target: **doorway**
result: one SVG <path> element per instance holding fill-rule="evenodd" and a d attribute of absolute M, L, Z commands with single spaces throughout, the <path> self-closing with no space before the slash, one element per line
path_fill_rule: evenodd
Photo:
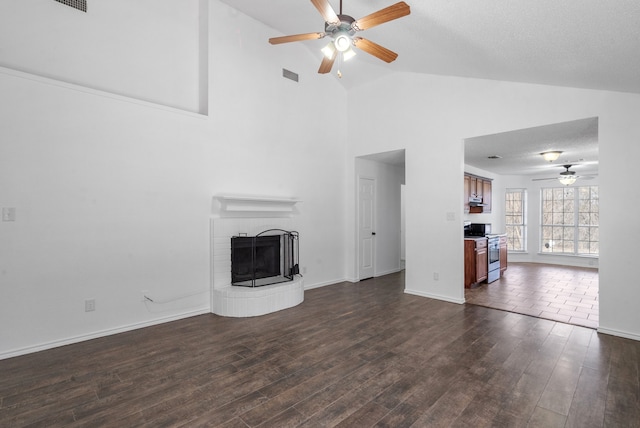
<path fill-rule="evenodd" d="M 401 271 L 404 267 L 402 257 L 403 233 L 404 229 L 402 225 L 402 187 L 405 183 L 405 153 L 403 149 L 390 152 L 378 153 L 355 158 L 356 205 L 355 209 L 356 231 L 356 246 L 355 269 L 359 280 L 385 275 Z"/>
<path fill-rule="evenodd" d="M 502 279 L 491 284 L 481 284 L 480 290 L 465 290 L 465 298 L 467 302 L 590 327 L 597 327 L 598 317 L 598 214 L 597 210 L 598 164 L 598 118 L 594 117 L 465 139 L 465 172 L 493 177 L 493 211 L 489 214 L 465 214 L 464 221 L 492 223 L 492 232 L 503 233 L 511 230 L 521 230 L 518 241 L 522 248 L 509 248 L 508 257 L 509 266 Z M 506 220 L 507 204 L 504 197 L 508 190 L 522 195 L 522 210 L 521 219 Z M 584 189 L 588 189 L 590 207 L 595 192 L 596 203 L 595 217 L 591 214 L 592 208 L 585 214 L 589 224 L 583 224 L 582 208 L 572 208 L 582 204 Z M 569 163 L 579 178 L 572 184 L 566 185 L 559 179 Z M 547 196 L 558 194 L 567 202 L 571 194 L 580 199 L 580 203 L 563 203 L 558 209 Z M 540 155 L 548 151 L 559 151 L 559 157 L 551 162 Z M 523 277 L 529 278 L 529 289 L 520 289 L 518 285 Z M 581 237 L 578 233 L 588 229 L 596 230 Z M 529 292 L 536 293 L 526 298 Z"/>

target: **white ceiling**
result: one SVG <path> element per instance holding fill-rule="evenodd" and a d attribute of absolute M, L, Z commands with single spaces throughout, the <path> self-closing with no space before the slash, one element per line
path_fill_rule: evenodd
<path fill-rule="evenodd" d="M 341 83 L 348 88 L 390 73 L 400 71 L 617 91 L 640 93 L 640 0 L 404 0 L 412 7 L 410 15 L 364 31 L 360 35 L 398 53 L 398 59 L 389 64 L 356 49 L 358 55 L 352 60 L 339 66 L 342 72 Z M 582 173 L 597 171 L 597 118 L 593 118 L 470 139 L 466 140 L 465 163 L 501 174 L 544 174 L 546 167 L 555 173 L 563 171 L 557 164 L 582 160 L 582 165 L 572 168 Z M 273 37 L 323 31 L 324 21 L 310 0 L 221 0 L 227 4 L 273 28 Z M 343 13 L 357 19 L 390 5 L 397 0 L 343 0 Z M 541 164 L 538 153 L 553 149 L 566 152 L 555 164 Z M 318 67 L 322 58 L 320 50 L 328 41 L 323 39 L 300 42 L 317 58 Z M 389 156 L 380 160 L 390 163 L 401 164 L 401 156 Z M 265 49 L 288 50 L 288 44 L 271 46 L 265 39 Z M 329 0 L 335 11 L 340 12 L 340 0 Z M 488 154 L 499 154 L 503 158 L 489 163 Z M 332 74 L 325 77 L 337 79 L 335 65 Z"/>
<path fill-rule="evenodd" d="M 412 7 L 410 15 L 364 31 L 358 34 L 400 54 L 395 62 L 388 64 L 359 50 L 356 57 L 340 67 L 343 75 L 341 81 L 347 88 L 394 71 L 436 74 L 640 93 L 640 0 L 404 0 Z M 273 28 L 273 36 L 324 31 L 324 21 L 310 0 L 221 0 L 227 4 Z M 357 19 L 390 5 L 397 0 L 343 0 L 343 12 Z M 319 67 L 322 57 L 319 49 L 327 43 L 325 39 L 300 42 L 309 48 L 316 57 Z M 265 41 L 265 49 L 288 50 L 288 44 L 272 46 Z M 339 0 L 329 0 L 335 11 L 339 13 Z M 334 73 L 326 78 L 337 78 Z"/>
<path fill-rule="evenodd" d="M 571 170 L 584 174 L 594 174 L 598 172 L 598 118 L 589 118 L 560 123 L 465 139 L 465 164 L 503 175 L 538 175 L 554 176 L 565 170 L 562 165 L 569 164 L 574 165 Z M 562 151 L 560 157 L 554 162 L 546 162 L 540 154 L 546 151 Z M 497 160 L 490 156 L 500 156 Z"/>

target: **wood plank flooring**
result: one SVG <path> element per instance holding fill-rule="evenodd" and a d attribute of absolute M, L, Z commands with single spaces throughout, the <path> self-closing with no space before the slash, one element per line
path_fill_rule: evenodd
<path fill-rule="evenodd" d="M 597 328 L 599 320 L 599 274 L 596 268 L 577 267 L 535 263 L 510 263 L 508 269 L 500 279 L 490 284 L 482 283 L 471 289 L 465 289 L 465 301 L 469 303 L 567 323 L 586 327 Z"/>
<path fill-rule="evenodd" d="M 210 314 L 0 361 L 0 427 L 201 427 L 450 427 L 640 427 L 640 342 L 597 334 L 595 330 L 474 305 L 458 305 L 405 294 L 403 272 L 354 284 L 342 283 L 307 291 L 303 305 L 257 318 L 233 319 Z"/>

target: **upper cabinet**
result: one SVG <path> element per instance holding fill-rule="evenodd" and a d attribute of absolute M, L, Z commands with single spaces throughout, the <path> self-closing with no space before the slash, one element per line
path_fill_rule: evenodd
<path fill-rule="evenodd" d="M 465 173 L 464 178 L 464 193 L 463 197 L 464 203 L 464 213 L 491 213 L 492 197 L 492 179 L 487 178 Z"/>

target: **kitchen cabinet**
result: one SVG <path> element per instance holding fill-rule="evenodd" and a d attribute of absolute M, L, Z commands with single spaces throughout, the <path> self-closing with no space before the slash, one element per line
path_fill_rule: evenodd
<path fill-rule="evenodd" d="M 470 187 L 471 185 L 471 177 L 468 175 L 464 175 L 464 192 L 463 201 L 464 213 L 469 213 L 470 210 L 469 199 L 471 195 Z"/>
<path fill-rule="evenodd" d="M 507 236 L 505 235 L 501 235 L 503 236 L 500 236 L 499 246 L 500 258 L 500 276 L 502 276 L 506 270 L 507 268 L 508 263 L 507 259 L 508 253 L 507 240 Z"/>
<path fill-rule="evenodd" d="M 464 213 L 491 213 L 492 205 L 492 179 L 482 177 L 466 173 L 464 175 L 464 195 L 463 193 L 464 209 Z M 469 197 L 480 198 L 483 206 L 470 206 L 469 201 Z"/>
<path fill-rule="evenodd" d="M 482 179 L 482 195 L 484 207 L 483 208 L 483 213 L 491 213 L 492 203 L 492 181 L 487 179 Z"/>
<path fill-rule="evenodd" d="M 487 279 L 488 269 L 487 238 L 465 238 L 464 243 L 464 269 L 465 273 L 464 278 L 464 285 L 466 289 L 478 283 Z"/>

